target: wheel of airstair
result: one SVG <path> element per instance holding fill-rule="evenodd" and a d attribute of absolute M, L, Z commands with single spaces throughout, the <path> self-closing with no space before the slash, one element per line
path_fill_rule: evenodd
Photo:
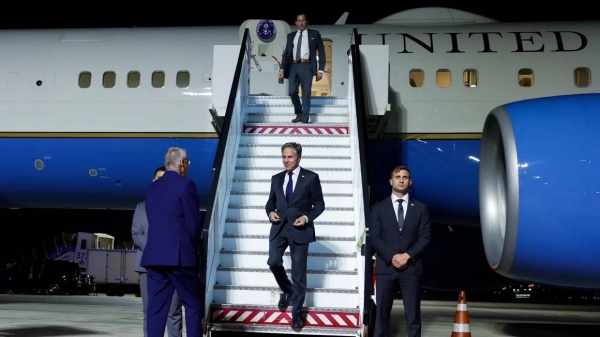
<path fill-rule="evenodd" d="M 364 279 L 356 273 L 361 256 L 357 249 L 357 237 L 354 218 L 354 203 L 347 98 L 312 97 L 310 123 L 306 124 L 290 122 L 295 116 L 289 97 L 249 96 L 242 133 L 222 241 L 209 318 L 211 330 L 295 333 L 291 328 L 291 306 L 284 312 L 277 307 L 281 291 L 267 265 L 270 223 L 265 212 L 271 177 L 282 170 L 281 145 L 290 141 L 298 142 L 304 147 L 300 165 L 319 174 L 324 194 L 325 210 L 315 221 L 316 241 L 309 247 L 306 299 L 304 305 L 304 333 L 313 334 L 356 336 L 362 334 L 359 304 L 363 301 L 357 286 Z M 290 276 L 291 266 L 288 247 L 283 262 Z"/>

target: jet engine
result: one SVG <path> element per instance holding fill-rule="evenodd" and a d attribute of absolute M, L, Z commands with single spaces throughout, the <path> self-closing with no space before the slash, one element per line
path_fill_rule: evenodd
<path fill-rule="evenodd" d="M 516 102 L 497 107 L 488 114 L 483 128 L 479 174 L 479 189 L 481 226 L 485 253 L 489 264 L 497 273 L 516 280 L 583 289 L 600 289 L 600 94 L 580 94 L 576 95 L 547 97 Z"/>

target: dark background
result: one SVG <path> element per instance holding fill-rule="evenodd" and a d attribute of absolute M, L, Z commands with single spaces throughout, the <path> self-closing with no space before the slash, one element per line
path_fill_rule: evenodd
<path fill-rule="evenodd" d="M 0 27 L 5 29 L 52 28 L 56 27 L 71 28 L 176 26 L 231 25 L 239 25 L 244 21 L 251 18 L 258 19 L 265 18 L 287 20 L 291 25 L 297 12 L 306 12 L 310 24 L 333 24 L 345 11 L 350 13 L 346 24 L 367 24 L 401 11 L 422 7 L 449 7 L 470 12 L 503 22 L 552 21 L 596 21 L 600 16 L 593 2 L 573 1 L 566 2 L 486 1 L 477 2 L 457 1 L 372 1 L 342 2 L 326 1 L 302 2 L 306 6 L 295 8 L 298 2 L 284 1 L 253 1 L 245 2 L 223 1 L 182 1 L 178 2 L 126 1 L 116 3 L 110 2 L 53 2 L 45 3 L 23 2 L 4 6 Z"/>

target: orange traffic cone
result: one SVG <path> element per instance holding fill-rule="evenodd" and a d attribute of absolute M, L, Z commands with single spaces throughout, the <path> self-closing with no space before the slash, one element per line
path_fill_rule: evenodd
<path fill-rule="evenodd" d="M 458 301 L 454 322 L 453 329 L 451 337 L 471 337 L 469 318 L 466 301 L 466 295 L 464 291 L 460 291 Z"/>

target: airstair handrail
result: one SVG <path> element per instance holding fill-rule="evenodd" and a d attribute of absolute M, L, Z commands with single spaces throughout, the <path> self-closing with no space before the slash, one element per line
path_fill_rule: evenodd
<path fill-rule="evenodd" d="M 247 100 L 249 91 L 249 80 L 251 53 L 251 42 L 249 29 L 245 28 L 241 44 L 237 64 L 233 78 L 229 97 L 221 131 L 219 137 L 219 141 L 213 165 L 213 176 L 209 202 L 203 224 L 201 253 L 200 258 L 201 300 L 205 309 L 204 314 L 205 318 L 204 324 L 208 323 L 208 310 L 210 299 L 206 299 L 206 294 L 212 275 L 216 270 L 214 258 L 219 256 L 213 251 L 209 251 L 209 246 L 214 250 L 219 250 L 216 244 L 220 237 L 218 232 L 220 223 L 224 221 L 225 213 L 227 209 L 227 197 L 222 195 L 229 187 L 225 185 L 232 181 L 230 176 L 236 163 L 230 163 L 231 147 L 227 146 L 229 142 L 240 141 L 234 135 L 240 136 L 242 112 Z M 235 139 L 230 139 L 232 135 Z"/>
<path fill-rule="evenodd" d="M 361 36 L 356 28 L 353 28 L 352 43 L 350 47 L 350 52 L 352 67 L 353 88 L 356 116 L 356 126 L 358 138 L 358 145 L 360 160 L 360 165 L 362 188 L 362 207 L 364 216 L 365 230 L 365 240 L 361 247 L 361 253 L 364 257 L 363 323 L 368 322 L 371 312 L 372 276 L 373 265 L 371 244 L 369 238 L 370 206 L 370 188 L 369 159 L 367 153 L 367 144 L 368 138 L 366 113 L 367 114 L 364 92 L 363 72 L 360 52 Z"/>

